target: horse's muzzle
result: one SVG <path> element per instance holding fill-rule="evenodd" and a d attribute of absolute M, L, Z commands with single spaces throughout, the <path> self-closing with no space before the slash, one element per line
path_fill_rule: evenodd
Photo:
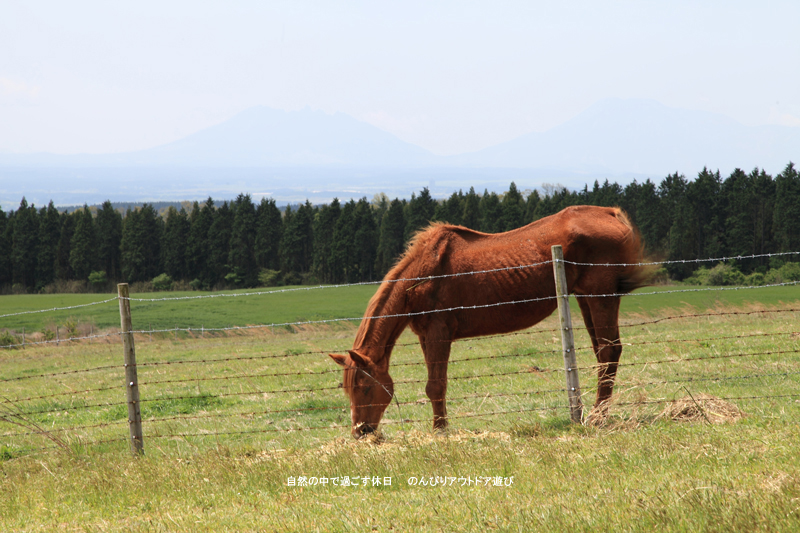
<path fill-rule="evenodd" d="M 371 425 L 366 423 L 363 423 L 353 428 L 352 433 L 353 437 L 357 439 L 361 439 L 367 435 L 375 432 L 376 428 Z"/>

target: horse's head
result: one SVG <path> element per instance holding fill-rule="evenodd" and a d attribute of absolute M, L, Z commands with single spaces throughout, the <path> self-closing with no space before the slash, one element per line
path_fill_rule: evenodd
<path fill-rule="evenodd" d="M 357 439 L 377 430 L 383 413 L 393 397 L 393 382 L 388 372 L 388 366 L 379 366 L 366 356 L 360 354 L 354 350 L 350 350 L 347 355 L 329 354 L 332 359 L 344 368 L 343 387 L 350 400 L 352 425 L 352 435 Z"/>

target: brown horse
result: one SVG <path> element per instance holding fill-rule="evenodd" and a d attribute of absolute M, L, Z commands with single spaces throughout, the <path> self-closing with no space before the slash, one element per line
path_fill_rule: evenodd
<path fill-rule="evenodd" d="M 432 404 L 434 430 L 447 427 L 446 409 L 447 367 L 452 341 L 462 338 L 505 333 L 530 327 L 549 316 L 556 309 L 555 284 L 551 260 L 551 245 L 562 244 L 565 261 L 568 291 L 579 296 L 613 294 L 606 297 L 577 298 L 599 365 L 596 407 L 610 398 L 621 350 L 618 327 L 619 295 L 646 284 L 647 274 L 643 267 L 632 264 L 640 261 L 642 249 L 638 233 L 621 209 L 589 206 L 575 206 L 507 233 L 486 234 L 455 225 L 435 224 L 417 234 L 370 301 L 357 333 L 353 348 L 345 355 L 329 354 L 344 369 L 343 387 L 351 402 L 352 435 L 358 438 L 377 429 L 383 413 L 393 397 L 393 381 L 389 374 L 390 357 L 396 340 L 408 325 L 419 338 L 428 370 L 426 393 Z M 612 264 L 608 266 L 588 266 L 573 263 Z M 525 303 L 502 304 L 522 300 L 539 300 Z"/>

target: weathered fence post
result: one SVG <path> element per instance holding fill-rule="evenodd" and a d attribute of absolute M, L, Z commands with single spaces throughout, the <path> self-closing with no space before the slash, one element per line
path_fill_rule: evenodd
<path fill-rule="evenodd" d="M 144 454 L 140 405 L 134 340 L 132 330 L 132 324 L 129 295 L 129 288 L 127 283 L 122 283 L 118 285 L 118 290 L 124 357 L 125 377 L 131 445 L 131 452 L 135 455 Z"/>
<path fill-rule="evenodd" d="M 59 345 L 59 329 L 57 324 L 56 326 L 56 343 L 58 347 Z"/>
<path fill-rule="evenodd" d="M 25 345 L 26 341 L 25 336 L 25 329 L 23 326 L 22 331 L 22 348 L 25 349 Z"/>
<path fill-rule="evenodd" d="M 565 365 L 566 382 L 569 401 L 571 418 L 574 423 L 582 423 L 582 403 L 574 344 L 574 338 L 569 303 L 569 299 L 563 253 L 561 245 L 555 245 L 551 247 L 552 256 L 561 333 L 563 354 Z"/>

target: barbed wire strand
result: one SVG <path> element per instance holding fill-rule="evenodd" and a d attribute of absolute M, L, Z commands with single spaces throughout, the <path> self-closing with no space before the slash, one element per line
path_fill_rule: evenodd
<path fill-rule="evenodd" d="M 340 349 L 335 348 L 326 350 L 313 350 L 305 352 L 217 358 L 209 358 L 188 360 L 141 362 L 136 365 L 141 367 L 170 365 L 193 364 L 211 364 L 219 362 L 227 362 L 270 359 L 281 359 L 306 355 L 326 354 Z M 668 320 L 693 318 L 731 316 L 776 313 L 789 313 L 800 312 L 796 307 L 786 309 L 766 309 L 751 311 L 735 311 L 683 314 L 623 324 L 618 327 L 634 327 L 653 324 Z M 558 332 L 560 328 L 551 328 L 545 329 L 537 328 L 527 330 L 486 336 L 457 339 L 453 341 L 444 340 L 435 342 L 451 342 L 455 343 L 476 342 L 481 342 L 493 339 L 515 336 L 525 336 Z M 735 336 L 711 337 L 654 341 L 645 341 L 637 343 L 621 343 L 625 346 L 633 346 L 651 344 L 659 344 L 673 342 L 693 342 L 762 336 L 792 335 L 796 332 L 773 332 L 775 333 L 749 334 Z M 51 377 L 121 368 L 125 365 L 105 365 L 83 369 L 21 376 L 0 379 L 0 383 L 38 378 Z M 418 346 L 418 341 L 404 343 L 395 343 L 391 346 L 398 347 Z M 513 354 L 522 356 L 528 355 L 556 353 L 560 350 L 544 351 L 540 350 L 531 354 Z M 388 345 L 367 345 L 371 348 L 386 348 Z M 593 348 L 589 346 L 580 346 L 576 350 L 586 350 Z M 398 366 L 423 363 L 400 363 L 393 366 Z M 146 329 L 138 333 L 148 333 Z"/>
<path fill-rule="evenodd" d="M 453 277 L 457 277 L 531 268 L 553 263 L 553 259 L 528 264 L 503 267 L 492 269 L 409 278 L 349 283 L 345 284 L 323 285 L 241 293 L 225 293 L 205 295 L 156 298 L 139 298 L 129 297 L 124 299 L 137 302 L 155 302 L 228 297 L 242 297 L 301 291 L 342 288 L 367 285 L 378 285 L 384 283 L 394 283 L 406 281 L 421 281 Z M 561 260 L 566 264 L 595 267 L 616 267 L 647 266 L 709 262 L 723 262 L 733 260 L 737 260 L 798 255 L 800 252 L 782 252 L 778 253 L 742 255 L 713 258 L 706 258 L 629 263 L 586 263 Z M 104 304 L 121 298 L 117 296 L 106 300 L 77 305 L 19 312 L 0 315 L 0 319 L 8 317 L 37 313 L 51 312 Z M 780 285 L 764 285 L 766 286 L 779 286 Z"/>
<path fill-rule="evenodd" d="M 653 381 L 631 384 L 623 380 L 617 380 L 616 388 L 626 387 L 630 390 L 656 385 L 717 381 L 740 381 L 760 379 L 770 377 L 800 375 L 800 370 L 791 372 L 777 372 L 736 376 L 717 376 L 701 378 L 691 376 L 680 379 Z M 180 416 L 144 419 L 142 423 L 152 423 L 168 421 L 239 416 L 239 417 L 281 413 L 293 413 L 326 410 L 346 410 L 349 406 L 340 405 L 306 408 L 278 409 L 271 409 L 240 413 L 209 414 L 190 416 Z M 457 397 L 452 397 L 441 400 L 451 402 L 477 398 L 490 398 L 537 395 L 562 392 L 567 389 L 559 389 L 524 391 L 514 393 L 486 394 L 481 393 Z M 78 430 L 124 424 L 125 420 L 51 429 L 47 431 L 57 431 Z M 431 402 L 427 400 L 400 401 L 399 405 L 424 405 Z M 42 432 L 11 433 L 3 434 L 4 437 L 40 434 Z M 593 388 L 584 388 L 583 397 L 595 393 Z M 382 406 L 386 404 L 370 404 L 361 407 Z M 255 394 L 267 393 L 271 391 L 254 391 Z M 169 400 L 185 399 L 188 397 L 169 398 Z M 538 369 L 534 371 L 525 371 L 525 373 L 532 373 L 541 371 Z M 204 396 L 191 396 L 190 398 L 204 398 Z M 416 381 L 398 383 L 412 383 Z"/>
<path fill-rule="evenodd" d="M 57 307 L 45 309 L 34 310 L 11 313 L 0 315 L 0 319 L 8 317 L 23 315 L 68 310 L 92 306 L 104 304 L 120 299 L 116 296 L 112 298 L 100 301 L 83 304 L 74 305 L 74 306 Z"/>
<path fill-rule="evenodd" d="M 148 435 L 148 439 L 157 438 L 180 438 L 254 434 L 276 432 L 311 431 L 329 429 L 350 429 L 351 425 L 334 424 L 327 426 L 299 427 L 293 428 L 267 428 L 256 430 L 192 433 L 180 433 Z M 549 406 L 501 411 L 496 411 L 485 413 L 471 413 L 448 416 L 448 420 L 452 419 L 475 418 L 540 411 L 569 410 L 570 406 L 562 405 Z M 734 401 L 766 399 L 772 399 L 795 398 L 800 397 L 800 393 L 791 394 L 746 396 L 716 397 L 712 399 L 699 398 L 697 402 L 705 402 L 713 400 Z M 651 405 L 670 403 L 675 403 L 675 399 L 659 399 L 655 400 L 640 400 L 632 402 L 616 402 L 609 404 L 609 407 Z M 413 423 L 430 423 L 430 418 L 416 419 L 386 420 L 380 423 L 384 425 L 393 425 Z M 78 443 L 85 447 L 114 442 L 121 442 L 128 441 L 127 437 L 118 437 L 118 438 L 98 440 Z M 25 450 L 28 455 L 42 451 L 58 450 L 63 448 L 57 446 L 45 447 Z"/>
<path fill-rule="evenodd" d="M 346 411 L 350 409 L 348 405 L 277 409 L 271 409 L 243 412 L 209 413 L 198 415 L 179 415 L 167 417 L 142 418 L 143 424 L 188 420 L 199 420 L 213 418 L 248 417 L 267 414 L 296 413 L 330 410 L 339 410 Z M 559 392 L 565 392 L 565 388 L 560 389 L 538 390 L 509 393 L 489 394 L 480 393 L 446 398 L 446 402 L 461 401 L 469 399 L 540 395 Z M 123 419 L 115 421 L 58 428 L 51 428 L 47 431 L 74 431 L 104 427 L 115 425 L 130 424 L 128 420 Z M 41 431 L 33 431 L 29 432 L 7 433 L 0 435 L 4 437 L 39 435 Z M 428 400 L 411 400 L 398 403 L 401 405 L 417 405 L 422 406 L 432 402 Z M 361 407 L 384 406 L 388 404 L 369 404 Z"/>
<path fill-rule="evenodd" d="M 558 299 L 558 296 L 548 296 L 503 302 L 458 306 L 446 308 L 403 313 L 359 317 L 337 318 L 253 325 L 210 328 L 202 327 L 169 328 L 131 331 L 132 334 L 144 334 L 186 332 L 201 332 L 244 331 L 256 329 L 274 328 L 326 324 L 341 322 L 353 322 L 367 320 L 377 320 L 391 318 L 406 318 L 437 313 L 494 308 L 506 305 L 518 305 Z M 591 295 L 571 295 L 577 298 L 599 298 L 633 296 L 650 296 L 667 294 L 701 292 L 759 289 L 799 285 L 800 281 L 792 281 L 773 284 L 752 286 L 713 287 L 632 293 L 614 293 Z M 40 345 L 122 335 L 122 332 L 117 332 L 81 337 L 73 337 L 63 340 L 50 340 L 21 343 L 0 346 L 4 349 L 18 348 L 30 345 Z"/>
<path fill-rule="evenodd" d="M 649 386 L 675 384 L 711 382 L 732 381 L 743 381 L 782 376 L 784 377 L 800 375 L 800 371 L 793 371 L 791 372 L 779 372 L 733 376 L 725 376 L 697 377 L 691 376 L 680 379 L 674 379 L 636 383 L 623 380 L 616 383 L 614 388 L 621 387 L 627 387 L 627 391 Z M 584 393 L 589 393 L 585 390 Z"/>
<path fill-rule="evenodd" d="M 705 356 L 691 357 L 681 357 L 649 361 L 620 362 L 615 364 L 619 367 L 642 366 L 682 362 L 708 360 L 725 359 L 743 357 L 759 356 L 768 355 L 779 355 L 800 353 L 800 348 L 793 350 L 744 353 L 722 354 Z M 577 370 L 596 370 L 607 366 L 612 363 L 600 363 L 593 365 L 576 367 Z"/>
<path fill-rule="evenodd" d="M 169 301 L 191 299 L 250 296 L 334 288 L 342 288 L 367 285 L 378 285 L 384 283 L 395 283 L 407 281 L 423 281 L 446 278 L 475 275 L 530 268 L 554 263 L 552 259 L 522 265 L 518 265 L 482 270 L 410 278 L 386 279 L 378 281 L 358 282 L 345 284 L 323 285 L 242 293 L 232 293 L 178 297 L 152 298 L 128 298 L 132 301 L 143 302 Z M 709 262 L 723 262 L 731 260 L 737 260 L 767 257 L 776 257 L 800 254 L 800 252 L 784 252 L 768 254 L 754 254 L 747 256 L 740 255 L 716 258 L 673 260 L 633 263 L 585 263 L 573 262 L 564 260 L 565 263 L 581 266 L 612 267 L 647 266 Z"/>
<path fill-rule="evenodd" d="M 298 371 L 294 372 L 241 374 L 226 376 L 211 376 L 149 381 L 140 381 L 139 386 L 185 383 L 191 383 L 205 381 L 234 380 L 273 377 L 304 376 L 309 375 L 313 376 L 342 372 L 338 367 L 327 370 L 319 371 Z M 636 361 L 616 364 L 620 367 L 674 363 L 691 361 L 723 359 L 769 355 L 780 355 L 800 353 L 800 348 L 792 350 L 726 354 L 694 357 L 682 357 L 652 361 Z M 0 404 L 15 403 L 38 400 L 70 395 L 76 395 L 119 389 L 118 385 L 73 391 L 65 391 L 43 395 L 2 400 Z M 534 356 L 547 352 L 526 353 L 504 354 L 452 360 L 448 363 L 458 363 L 515 357 Z M 254 391 L 239 394 L 263 394 L 297 392 L 308 392 L 316 389 L 288 389 L 273 391 Z M 448 379 L 462 379 L 488 377 L 492 377 L 500 375 L 510 375 L 509 373 L 475 374 L 468 376 L 452 376 Z M 580 371 L 593 371 L 606 367 L 610 363 L 601 363 L 593 365 L 574 367 Z M 535 366 L 533 371 L 543 373 L 547 372 L 552 373 L 563 372 L 563 369 L 552 369 Z M 422 361 L 401 363 L 393 366 L 420 366 L 428 363 Z M 403 380 L 395 383 L 418 383 L 429 380 Z M 531 369 L 524 369 L 510 374 L 531 373 Z M 575 350 L 586 350 L 592 348 L 587 346 Z M 335 387 L 325 387 L 317 390 L 327 390 Z M 663 341 L 666 342 L 683 342 L 683 340 Z M 560 353 L 562 350 L 554 350 L 549 353 Z M 746 336 L 733 336 L 727 338 L 741 338 Z M 179 397 L 180 400 L 188 397 Z M 440 378 L 444 380 L 449 378 Z"/>
<path fill-rule="evenodd" d="M 48 428 L 46 432 L 55 432 L 76 431 L 88 429 L 93 429 L 113 426 L 116 425 L 130 424 L 129 420 L 123 419 L 114 421 L 83 425 L 71 426 L 60 428 Z M 1 434 L 0 437 L 26 436 L 35 435 L 41 435 L 42 431 L 29 431 L 31 432 L 8 433 Z M 0 422 L 3 421 L 1 418 Z"/>

